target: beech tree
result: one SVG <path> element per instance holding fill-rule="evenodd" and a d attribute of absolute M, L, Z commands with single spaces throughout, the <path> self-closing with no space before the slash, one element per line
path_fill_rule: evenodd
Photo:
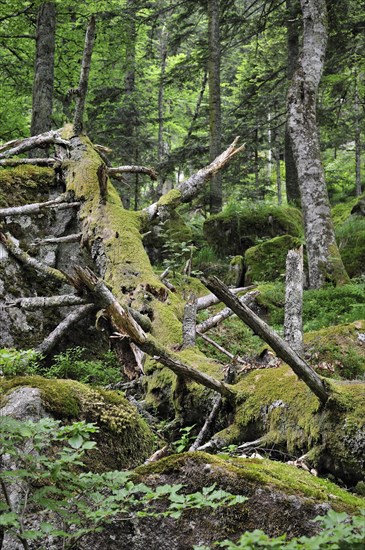
<path fill-rule="evenodd" d="M 301 51 L 288 93 L 288 123 L 298 175 L 304 221 L 305 234 L 307 249 L 309 273 L 309 280 L 311 288 L 319 288 L 327 281 L 332 281 L 338 284 L 345 283 L 347 277 L 336 242 L 333 224 L 331 218 L 329 199 L 324 176 L 316 118 L 316 111 L 317 93 L 323 69 L 327 42 L 326 18 L 327 14 L 325 0 L 301 0 L 301 7 L 303 19 L 303 34 Z"/>

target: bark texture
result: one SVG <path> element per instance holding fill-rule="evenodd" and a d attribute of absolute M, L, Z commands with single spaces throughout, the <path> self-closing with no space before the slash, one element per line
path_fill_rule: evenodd
<path fill-rule="evenodd" d="M 303 214 L 308 258 L 310 288 L 320 288 L 327 281 L 332 281 L 338 284 L 345 283 L 347 277 L 336 242 L 333 224 L 331 218 L 330 207 L 321 159 L 319 139 L 316 118 L 316 108 L 317 92 L 323 69 L 327 40 L 326 20 L 327 14 L 325 0 L 301 0 L 301 5 L 303 17 L 303 40 L 302 49 L 288 94 L 288 102 L 289 114 L 288 123 L 298 174 Z"/>
<path fill-rule="evenodd" d="M 303 296 L 303 250 L 302 247 L 298 250 L 289 250 L 286 261 L 286 282 L 285 305 L 284 332 L 284 337 L 292 349 L 300 355 L 303 355 L 303 335 L 302 318 Z"/>
<path fill-rule="evenodd" d="M 45 2 L 40 5 L 38 12 L 36 41 L 35 76 L 34 74 L 32 108 L 31 135 L 34 136 L 49 131 L 52 125 L 53 90 L 54 86 L 54 65 L 55 43 L 56 19 L 56 6 L 54 2 Z M 36 154 L 36 150 L 32 153 Z"/>
<path fill-rule="evenodd" d="M 74 119 L 73 125 L 75 134 L 78 135 L 82 133 L 83 129 L 83 122 L 86 99 L 91 62 L 92 53 L 95 39 L 96 25 L 95 17 L 93 15 L 89 22 L 86 33 L 84 51 L 80 76 Z"/>

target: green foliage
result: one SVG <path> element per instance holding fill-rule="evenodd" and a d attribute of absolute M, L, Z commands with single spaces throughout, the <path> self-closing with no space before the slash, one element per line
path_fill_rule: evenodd
<path fill-rule="evenodd" d="M 208 507 L 213 508 L 238 504 L 245 501 L 246 497 L 236 496 L 212 486 L 192 494 L 180 494 L 183 485 L 163 485 L 153 489 L 142 483 L 134 483 L 131 472 L 114 471 L 98 474 L 83 471 L 83 456 L 96 447 L 89 437 L 99 429 L 95 425 L 79 422 L 61 427 L 60 422 L 47 418 L 41 419 L 38 423 L 17 421 L 5 416 L 0 421 L 0 454 L 13 463 L 10 468 L 0 470 L 0 482 L 4 500 L 0 504 L 0 527 L 15 536 L 26 550 L 28 540 L 41 542 L 51 535 L 55 541 L 62 541 L 62 549 L 72 548 L 80 538 L 88 533 L 99 531 L 117 515 L 122 519 L 137 517 L 153 517 L 168 516 L 178 519 L 185 509 Z M 34 513 L 39 521 L 38 529 L 26 529 L 23 525 L 29 525 Z M 15 489 L 18 494 L 17 505 L 12 504 L 9 494 Z M 165 502 L 165 511 L 156 508 L 157 501 Z"/>
<path fill-rule="evenodd" d="M 67 378 L 79 381 L 83 383 L 102 386 L 119 382 L 121 377 L 120 368 L 113 352 L 107 352 L 104 356 L 102 360 L 85 360 L 81 358 L 85 355 L 86 350 L 79 347 L 67 349 L 66 352 L 55 355 L 53 365 L 41 374 L 48 378 Z"/>
<path fill-rule="evenodd" d="M 365 218 L 361 216 L 350 216 L 345 222 L 336 228 L 336 238 L 344 265 L 350 277 L 357 277 L 365 274 Z"/>
<path fill-rule="evenodd" d="M 180 429 L 180 438 L 172 443 L 172 446 L 175 452 L 178 453 L 186 451 L 190 445 L 193 439 L 195 439 L 196 438 L 191 435 L 191 432 L 195 426 L 195 425 L 191 426 L 188 426 Z"/>
<path fill-rule="evenodd" d="M 31 349 L 27 350 L 17 350 L 9 348 L 0 349 L 0 375 L 7 377 L 21 376 L 27 374 L 36 374 L 39 368 L 39 362 L 41 359 L 41 355 L 36 351 Z"/>
<path fill-rule="evenodd" d="M 345 513 L 336 513 L 331 509 L 326 516 L 319 516 L 312 520 L 321 525 L 322 529 L 320 533 L 311 537 L 305 537 L 305 536 L 288 541 L 285 534 L 276 538 L 272 538 L 266 535 L 263 531 L 259 530 L 244 533 L 236 543 L 226 540 L 219 543 L 215 543 L 213 547 L 225 548 L 228 550 L 255 550 L 261 548 L 270 548 L 279 550 L 283 549 L 292 550 L 319 550 L 323 549 L 344 550 L 360 550 L 364 547 L 365 537 L 365 510 L 361 515 L 350 517 Z M 210 550 L 209 547 L 194 546 L 194 550 Z"/>

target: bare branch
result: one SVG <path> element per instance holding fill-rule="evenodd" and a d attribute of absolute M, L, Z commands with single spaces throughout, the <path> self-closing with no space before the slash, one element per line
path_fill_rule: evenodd
<path fill-rule="evenodd" d="M 213 328 L 234 314 L 234 313 L 228 306 L 216 314 L 210 317 L 201 323 L 197 325 L 196 329 L 200 333 L 204 333 Z M 258 291 L 252 291 L 239 298 L 240 303 L 250 304 L 259 293 Z"/>
<path fill-rule="evenodd" d="M 60 209 L 78 206 L 82 203 L 72 203 L 66 202 L 67 198 L 63 194 L 55 199 L 41 203 L 34 203 L 21 206 L 4 208 L 0 209 L 0 219 L 4 218 L 8 216 L 27 215 L 38 214 L 42 209 L 47 208 L 56 207 Z"/>
<path fill-rule="evenodd" d="M 51 131 L 28 138 L 23 139 L 19 140 L 13 140 L 5 144 L 0 147 L 0 159 L 12 157 L 25 152 L 31 149 L 44 146 L 52 143 L 57 144 L 69 146 L 71 142 L 61 139 L 57 130 L 51 130 Z"/>
<path fill-rule="evenodd" d="M 51 244 L 67 243 L 80 241 L 82 237 L 82 233 L 76 233 L 78 234 L 73 234 L 67 235 L 60 237 L 51 237 L 43 239 L 36 239 L 32 244 L 31 242 L 31 246 L 35 246 Z"/>
<path fill-rule="evenodd" d="M 54 167 L 61 164 L 57 159 L 53 158 L 27 158 L 15 159 L 11 158 L 9 159 L 4 159 L 0 160 L 0 166 L 7 167 L 13 167 L 21 165 L 32 165 L 39 166 Z"/>
<path fill-rule="evenodd" d="M 213 294 L 212 293 L 201 297 L 199 297 L 197 303 L 197 311 L 202 311 L 200 310 L 206 309 L 211 306 L 219 303 L 219 299 Z M 250 290 L 256 287 L 256 285 L 253 285 L 245 287 L 233 288 L 230 289 L 233 294 L 236 294 Z"/>
<path fill-rule="evenodd" d="M 14 301 L 6 303 L 5 307 L 9 308 L 14 307 L 20 307 L 26 310 L 34 310 L 46 308 L 52 308 L 69 306 L 82 305 L 86 304 L 87 302 L 85 299 L 74 295 L 59 295 L 61 296 L 38 297 L 24 297 L 16 299 Z"/>
<path fill-rule="evenodd" d="M 140 173 L 149 175 L 152 180 L 157 180 L 157 173 L 151 168 L 141 166 L 133 165 L 125 165 L 127 166 L 112 167 L 108 167 L 107 171 L 109 176 L 115 177 L 115 175 L 123 173 Z"/>
<path fill-rule="evenodd" d="M 251 310 L 235 296 L 229 290 L 217 277 L 212 277 L 207 280 L 203 279 L 203 283 L 213 292 L 227 305 L 231 308 L 238 317 L 242 320 L 259 336 L 272 347 L 279 357 L 285 361 L 313 392 L 323 404 L 329 399 L 329 394 L 324 385 L 323 381 L 309 365 L 301 358 L 297 354 L 283 339 Z"/>

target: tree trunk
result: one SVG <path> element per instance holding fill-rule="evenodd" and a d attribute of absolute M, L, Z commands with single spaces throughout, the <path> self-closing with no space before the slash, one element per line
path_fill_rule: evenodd
<path fill-rule="evenodd" d="M 53 2 L 44 2 L 39 7 L 38 12 L 36 38 L 36 47 L 35 70 L 33 86 L 32 112 L 31 127 L 31 136 L 41 134 L 50 130 L 52 125 L 52 108 L 53 104 L 54 72 L 55 36 L 56 24 L 56 4 Z M 33 150 L 31 156 L 41 156 L 44 152 L 37 150 Z"/>
<path fill-rule="evenodd" d="M 325 0 L 301 0 L 304 25 L 303 30 L 303 42 L 302 49 L 288 94 L 288 101 L 289 113 L 288 124 L 298 173 L 308 258 L 310 288 L 320 288 L 327 280 L 339 284 L 348 280 L 336 243 L 333 224 L 331 219 L 330 206 L 321 159 L 319 139 L 316 118 L 316 108 L 317 92 L 322 72 L 327 41 L 326 20 L 326 5 Z"/>
<path fill-rule="evenodd" d="M 290 83 L 294 74 L 299 52 L 299 27 L 298 20 L 300 13 L 299 0 L 286 0 L 287 20 L 287 76 Z M 289 133 L 288 124 L 286 124 L 285 131 L 285 162 L 286 194 L 288 203 L 300 207 L 300 194 L 297 170 L 293 153 L 291 139 Z"/>
<path fill-rule="evenodd" d="M 209 100 L 210 134 L 210 160 L 212 161 L 221 152 L 221 108 L 220 85 L 220 63 L 221 57 L 220 34 L 220 0 L 208 0 L 208 49 L 209 53 L 208 64 Z M 222 182 L 220 173 L 212 175 L 210 187 L 210 214 L 221 212 L 222 206 Z"/>
<path fill-rule="evenodd" d="M 355 91 L 354 106 L 355 128 L 355 167 L 356 187 L 356 196 L 360 196 L 362 194 L 361 175 L 361 135 L 360 112 L 360 100 L 359 95 L 358 76 L 356 71 L 355 76 Z"/>
<path fill-rule="evenodd" d="M 83 124 L 84 114 L 90 69 L 91 65 L 91 60 L 95 37 L 96 25 L 95 17 L 93 15 L 89 21 L 85 37 L 85 43 L 78 90 L 73 126 L 75 134 L 78 135 L 83 132 Z"/>
<path fill-rule="evenodd" d="M 286 282 L 285 305 L 284 332 L 284 337 L 293 350 L 301 356 L 303 355 L 303 339 L 302 316 L 303 294 L 303 246 L 298 250 L 289 250 L 286 261 Z"/>

